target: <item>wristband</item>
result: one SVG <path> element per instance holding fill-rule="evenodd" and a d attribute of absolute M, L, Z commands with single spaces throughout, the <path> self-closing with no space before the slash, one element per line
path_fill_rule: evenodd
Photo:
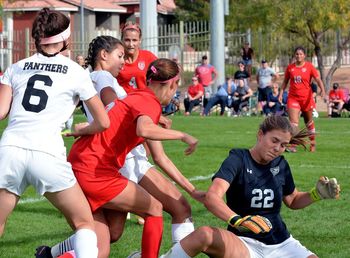
<path fill-rule="evenodd" d="M 321 200 L 321 199 L 315 187 L 313 187 L 310 191 L 309 190 L 310 196 L 314 203 L 315 202 Z"/>
<path fill-rule="evenodd" d="M 228 220 L 227 222 L 230 226 L 235 227 L 237 223 L 239 223 L 242 218 L 241 216 L 236 214 L 236 215 L 231 216 Z"/>

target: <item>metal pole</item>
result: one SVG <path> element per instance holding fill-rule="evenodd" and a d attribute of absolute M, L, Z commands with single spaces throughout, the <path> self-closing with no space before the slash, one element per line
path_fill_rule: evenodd
<path fill-rule="evenodd" d="M 81 49 L 82 53 L 80 54 L 84 54 L 85 50 L 85 34 L 84 17 L 84 0 L 81 0 L 80 11 L 81 20 L 80 18 L 81 28 Z"/>
<path fill-rule="evenodd" d="M 141 28 L 143 33 L 142 46 L 143 49 L 146 49 L 152 52 L 156 55 L 158 55 L 158 40 L 157 7 L 157 1 L 155 0 L 141 0 L 140 3 L 140 14 Z"/>
<path fill-rule="evenodd" d="M 218 74 L 217 80 L 213 86 L 213 92 L 217 92 L 217 87 L 225 82 L 225 43 L 224 20 L 224 2 L 221 0 L 210 0 L 211 7 L 210 12 L 210 22 L 211 44 L 211 62 L 217 70 Z"/>

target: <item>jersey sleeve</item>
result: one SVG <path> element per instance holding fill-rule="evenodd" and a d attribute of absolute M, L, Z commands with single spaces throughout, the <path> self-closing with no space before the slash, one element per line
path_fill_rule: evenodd
<path fill-rule="evenodd" d="M 155 124 L 158 124 L 161 112 L 161 107 L 159 103 L 156 99 L 152 97 L 147 94 L 141 94 L 143 93 L 140 94 L 134 94 L 130 96 L 131 111 L 133 116 L 135 120 L 140 116 L 141 116 L 145 115 L 150 117 Z M 137 91 L 137 93 L 140 93 L 140 91 Z"/>
<path fill-rule="evenodd" d="M 9 86 L 12 87 L 12 83 L 11 80 L 13 72 L 13 65 L 9 66 L 11 67 L 8 67 L 3 75 L 3 76 L 0 77 L 0 80 L 1 84 L 4 84 Z"/>
<path fill-rule="evenodd" d="M 242 165 L 242 159 L 235 150 L 231 150 L 228 157 L 224 160 L 219 169 L 213 177 L 213 181 L 216 178 L 220 178 L 226 181 L 230 184 L 231 184 L 241 169 Z"/>
<path fill-rule="evenodd" d="M 77 81 L 77 95 L 79 95 L 80 99 L 84 101 L 85 101 L 91 98 L 97 94 L 97 92 L 94 87 L 91 79 L 89 75 L 83 68 L 79 67 L 80 69 L 76 71 L 79 71 L 76 76 L 76 78 L 79 78 L 79 81 Z"/>
<path fill-rule="evenodd" d="M 290 71 L 290 67 L 289 65 L 285 71 L 284 78 L 287 80 L 291 79 L 290 78 L 290 74 L 289 69 Z"/>
<path fill-rule="evenodd" d="M 320 77 L 319 76 L 317 69 L 310 63 L 310 71 L 311 77 L 316 78 Z"/>
<path fill-rule="evenodd" d="M 118 98 L 118 99 L 122 99 L 126 97 L 127 95 L 124 89 L 119 85 L 117 81 L 112 75 L 112 74 L 106 71 L 100 71 L 99 75 L 94 83 L 96 91 L 100 93 L 103 89 L 107 87 L 111 87 L 115 92 Z"/>

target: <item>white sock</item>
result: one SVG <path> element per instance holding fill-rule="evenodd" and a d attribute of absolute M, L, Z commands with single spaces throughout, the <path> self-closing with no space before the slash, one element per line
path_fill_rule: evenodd
<path fill-rule="evenodd" d="M 65 240 L 57 244 L 51 248 L 51 253 L 54 258 L 55 258 L 65 253 L 66 252 L 70 251 L 74 249 L 75 238 L 76 234 L 74 234 Z"/>
<path fill-rule="evenodd" d="M 188 235 L 194 231 L 194 225 L 191 221 L 190 219 L 186 219 L 184 223 L 172 224 L 172 240 L 173 244 L 175 244 L 179 242 Z"/>
<path fill-rule="evenodd" d="M 98 253 L 97 242 L 97 237 L 94 231 L 93 231 L 89 229 L 79 229 L 75 234 L 75 239 L 74 248 L 75 254 L 77 258 L 97 258 Z"/>
<path fill-rule="evenodd" d="M 165 254 L 159 257 L 162 258 L 191 258 L 183 249 L 180 243 L 177 243 Z"/>

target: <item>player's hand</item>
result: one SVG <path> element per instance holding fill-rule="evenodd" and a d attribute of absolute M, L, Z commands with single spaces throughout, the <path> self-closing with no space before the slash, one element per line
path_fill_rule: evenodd
<path fill-rule="evenodd" d="M 335 178 L 328 179 L 327 177 L 323 176 L 322 175 L 316 184 L 315 188 L 312 189 L 310 193 L 311 194 L 311 198 L 315 201 L 323 199 L 337 199 L 339 198 L 340 190 L 340 186 L 337 182 L 337 179 Z"/>
<path fill-rule="evenodd" d="M 159 121 L 159 123 L 162 127 L 166 129 L 170 129 L 172 124 L 172 120 L 162 115 L 161 114 Z"/>
<path fill-rule="evenodd" d="M 182 141 L 187 144 L 188 144 L 188 146 L 185 150 L 185 155 L 189 155 L 194 152 L 196 148 L 198 143 L 198 139 L 197 139 L 194 137 L 190 135 L 185 133 L 183 139 L 182 137 Z"/>
<path fill-rule="evenodd" d="M 72 137 L 76 138 L 80 136 L 84 135 L 83 131 L 88 125 L 89 127 L 89 123 L 87 122 L 82 122 L 84 123 L 79 123 L 74 125 L 72 132 L 70 132 L 66 134 L 64 134 L 64 136 L 68 137 L 70 136 L 74 136 Z"/>
<path fill-rule="evenodd" d="M 194 191 L 190 193 L 190 196 L 194 199 L 199 202 L 204 203 L 206 193 L 207 192 L 203 191 L 194 190 Z"/>
<path fill-rule="evenodd" d="M 268 233 L 272 228 L 272 225 L 270 221 L 266 218 L 262 216 L 256 215 L 249 215 L 242 218 L 241 216 L 237 215 L 230 220 L 229 224 L 236 229 L 241 232 L 252 232 L 256 234 L 264 233 Z"/>

